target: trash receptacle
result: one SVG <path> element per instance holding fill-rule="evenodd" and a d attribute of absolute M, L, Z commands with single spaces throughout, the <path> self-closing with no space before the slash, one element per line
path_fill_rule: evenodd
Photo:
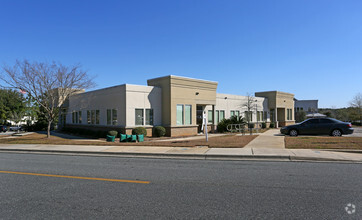
<path fill-rule="evenodd" d="M 137 135 L 132 135 L 131 140 L 131 142 L 136 142 L 137 140 Z"/>
<path fill-rule="evenodd" d="M 127 142 L 131 142 L 132 140 L 132 135 L 126 135 L 126 138 Z"/>
<path fill-rule="evenodd" d="M 127 142 L 127 138 L 126 134 L 120 134 L 120 142 Z"/>
<path fill-rule="evenodd" d="M 106 137 L 107 142 L 114 142 L 115 140 L 115 136 L 113 136 L 107 135 L 107 139 Z"/>
<path fill-rule="evenodd" d="M 136 136 L 138 137 L 138 142 L 143 142 L 144 140 L 144 135 L 140 135 Z"/>

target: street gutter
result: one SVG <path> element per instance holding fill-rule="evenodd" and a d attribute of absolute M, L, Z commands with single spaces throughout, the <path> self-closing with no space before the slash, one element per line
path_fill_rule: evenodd
<path fill-rule="evenodd" d="M 18 149 L 0 149 L 0 152 L 13 153 L 21 153 L 44 154 L 53 154 L 75 156 L 109 156 L 116 157 L 139 158 L 147 158 L 170 159 L 176 159 L 199 160 L 228 160 L 239 161 L 243 160 L 270 161 L 283 161 L 298 162 L 302 161 L 325 162 L 343 162 L 362 163 L 362 161 L 358 161 L 339 159 L 334 159 L 314 157 L 287 156 L 275 155 L 216 155 L 196 154 L 162 153 L 141 153 L 119 152 L 111 152 L 79 151 L 72 151 L 50 150 L 40 150 Z"/>

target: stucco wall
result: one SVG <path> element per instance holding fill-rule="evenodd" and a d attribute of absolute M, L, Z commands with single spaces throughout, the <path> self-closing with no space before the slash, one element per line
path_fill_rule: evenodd
<path fill-rule="evenodd" d="M 196 126 L 196 105 L 199 104 L 205 105 L 206 103 L 211 105 L 216 103 L 216 94 L 217 82 L 208 81 L 184 77 L 174 76 L 169 76 L 153 79 L 148 80 L 148 85 L 157 86 L 162 88 L 162 109 L 166 112 L 163 112 L 162 117 L 162 122 L 164 126 L 169 127 L 174 127 L 191 126 L 189 125 L 177 125 L 176 120 L 176 108 L 177 104 L 191 105 L 192 116 L 191 119 L 191 125 Z"/>
<path fill-rule="evenodd" d="M 135 109 L 144 109 L 144 124 L 146 119 L 145 113 L 145 109 L 153 109 L 153 121 L 155 126 L 162 124 L 162 107 L 161 92 L 161 88 L 149 86 L 130 85 L 128 83 L 126 86 L 126 109 L 127 107 L 126 116 L 126 127 L 136 127 L 135 122 Z M 142 126 L 147 127 L 146 124 Z M 136 125 L 139 126 L 141 125 Z"/>
<path fill-rule="evenodd" d="M 225 112 L 225 118 L 230 118 L 231 116 L 231 110 L 235 111 L 236 110 L 240 111 L 240 115 L 245 118 L 245 116 L 244 112 L 248 110 L 246 106 L 245 105 L 247 102 L 247 96 L 234 95 L 217 93 L 216 98 L 216 102 L 215 111 L 218 110 L 224 110 Z M 269 121 L 269 113 L 268 102 L 267 98 L 259 97 L 253 97 L 253 100 L 257 100 L 252 103 L 252 109 L 251 109 L 253 116 L 252 115 L 253 123 L 257 121 L 256 111 L 266 111 L 267 113 L 267 121 Z M 209 105 L 205 107 L 206 112 L 212 110 L 212 106 Z M 216 117 L 214 114 L 215 119 L 214 119 L 216 124 Z"/>
<path fill-rule="evenodd" d="M 135 127 L 135 108 L 144 109 L 144 123 L 145 121 L 145 109 L 153 109 L 153 119 L 154 125 L 161 125 L 162 123 L 161 119 L 162 115 L 161 104 L 161 89 L 156 87 L 124 84 L 126 85 L 122 85 L 98 90 L 75 95 L 71 97 L 70 96 L 67 117 L 67 124 L 72 124 L 72 111 L 82 111 L 82 125 L 87 125 L 87 110 L 100 110 L 100 121 L 99 125 L 95 124 L 91 124 L 90 126 L 125 127 Z M 117 109 L 117 125 L 107 125 L 107 109 Z"/>
<path fill-rule="evenodd" d="M 68 124 L 72 124 L 72 111 L 82 111 L 82 124 L 87 126 L 87 110 L 100 110 L 100 125 L 107 125 L 107 109 L 117 109 L 117 124 L 113 126 L 125 126 L 126 120 L 125 121 L 126 116 L 125 107 L 126 103 L 125 90 L 125 85 L 119 85 L 121 86 L 116 86 L 98 90 L 83 93 L 74 95 L 69 98 L 69 104 L 66 123 Z"/>

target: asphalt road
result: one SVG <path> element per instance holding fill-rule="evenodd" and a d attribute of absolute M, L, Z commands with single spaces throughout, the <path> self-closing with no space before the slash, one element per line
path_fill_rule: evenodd
<path fill-rule="evenodd" d="M 73 156 L 0 153 L 0 219 L 362 219 L 362 164 L 287 162 L 227 161 L 182 160 Z M 149 181 L 149 184 L 116 182 L 101 180 L 77 179 L 60 177 L 38 176 L 23 174 L 5 173 L 9 171 L 31 173 L 114 179 Z M 347 214 L 345 208 L 348 203 L 355 204 L 355 214 Z"/>

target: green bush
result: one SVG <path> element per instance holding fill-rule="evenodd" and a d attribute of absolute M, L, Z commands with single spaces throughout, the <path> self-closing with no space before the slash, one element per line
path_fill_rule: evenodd
<path fill-rule="evenodd" d="M 230 119 L 223 119 L 218 123 L 217 127 L 217 131 L 221 133 L 226 132 L 227 132 L 227 127 L 230 123 L 231 125 L 231 123 Z"/>
<path fill-rule="evenodd" d="M 248 128 L 254 128 L 255 126 L 255 124 L 251 123 L 249 125 L 248 123 Z"/>
<path fill-rule="evenodd" d="M 262 122 L 261 126 L 264 130 L 266 127 L 266 123 L 264 122 Z"/>
<path fill-rule="evenodd" d="M 162 137 L 166 135 L 166 129 L 162 126 L 156 126 L 154 129 L 154 136 L 158 137 Z"/>
<path fill-rule="evenodd" d="M 217 126 L 217 130 L 219 133 L 228 132 L 227 128 L 229 124 L 240 124 L 245 125 L 246 123 L 244 119 L 240 116 L 233 116 L 229 118 L 231 119 L 224 119 L 219 122 Z"/>
<path fill-rule="evenodd" d="M 113 130 L 109 131 L 108 130 L 108 135 L 117 137 L 118 133 L 117 131 Z"/>
<path fill-rule="evenodd" d="M 275 126 L 275 124 L 274 123 L 270 123 L 269 128 L 274 128 Z"/>
<path fill-rule="evenodd" d="M 132 130 L 132 134 L 135 135 L 141 135 L 141 134 L 145 136 L 147 136 L 147 130 L 143 127 L 137 127 L 133 129 Z"/>

